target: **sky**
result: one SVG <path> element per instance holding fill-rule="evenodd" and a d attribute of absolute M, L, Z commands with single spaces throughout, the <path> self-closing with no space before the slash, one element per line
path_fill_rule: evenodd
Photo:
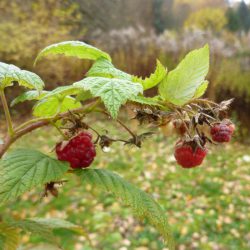
<path fill-rule="evenodd" d="M 243 1 L 241 0 L 230 0 L 230 2 L 234 3 Z M 244 0 L 246 4 L 247 3 L 250 3 L 250 0 Z"/>

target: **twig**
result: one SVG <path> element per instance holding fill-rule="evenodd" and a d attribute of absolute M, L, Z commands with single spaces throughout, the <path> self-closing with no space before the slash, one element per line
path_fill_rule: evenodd
<path fill-rule="evenodd" d="M 126 126 L 123 122 L 118 119 L 116 119 L 116 122 L 120 124 L 133 138 L 136 142 L 137 139 L 137 136 Z M 103 110 L 95 110 L 96 112 L 100 112 L 104 114 L 109 117 L 111 116 L 105 111 Z"/>
<path fill-rule="evenodd" d="M 193 100 L 189 103 L 195 103 L 196 102 L 200 103 L 204 103 L 208 105 L 209 104 L 211 104 L 215 106 L 220 107 L 220 105 L 210 100 L 206 99 L 196 99 L 194 100 Z"/>
<path fill-rule="evenodd" d="M 31 122 L 26 122 L 26 126 L 21 126 L 21 129 L 17 130 L 12 136 L 8 135 L 5 137 L 4 144 L 0 145 L 0 159 L 4 154 L 14 142 L 24 135 L 38 128 L 44 127 L 45 126 L 50 125 L 51 122 L 55 122 L 70 115 L 70 111 L 72 113 L 81 113 L 88 112 L 89 109 L 92 108 L 92 105 L 87 107 L 83 107 L 62 113 L 61 113 L 56 116 L 52 118 L 47 118 L 39 119 L 39 121 L 35 120 Z M 94 101 L 94 106 L 96 102 L 96 98 L 89 101 L 88 100 L 87 104 L 92 104 Z"/>
<path fill-rule="evenodd" d="M 190 135 L 189 128 L 187 126 L 186 122 L 184 121 L 182 116 L 180 112 L 176 109 L 175 111 L 178 115 L 185 127 L 186 131 L 188 134 L 190 138 L 192 138 L 191 133 Z"/>

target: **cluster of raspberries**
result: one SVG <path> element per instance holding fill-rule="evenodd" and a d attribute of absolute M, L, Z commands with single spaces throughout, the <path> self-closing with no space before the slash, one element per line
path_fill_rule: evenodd
<path fill-rule="evenodd" d="M 207 149 L 204 147 L 200 147 L 196 144 L 195 146 L 193 142 L 191 142 L 191 143 L 183 141 L 178 141 L 175 147 L 175 151 L 174 155 L 178 164 L 182 166 L 184 168 L 192 168 L 200 165 L 203 161 L 207 154 Z M 211 126 L 210 131 L 210 135 L 213 142 L 221 143 L 228 142 L 230 141 L 233 133 L 236 127 L 232 124 L 228 124 L 221 122 L 222 123 L 217 123 Z"/>
<path fill-rule="evenodd" d="M 80 168 L 86 168 L 90 166 L 94 159 L 96 155 L 95 145 L 92 140 L 92 135 L 87 132 L 79 132 L 76 136 L 72 137 L 69 141 L 65 141 L 61 142 L 56 145 L 56 152 L 58 159 L 62 161 L 66 161 L 70 163 L 71 168 L 75 169 Z M 192 168 L 200 165 L 203 161 L 207 154 L 207 149 L 203 146 L 202 148 L 192 141 L 188 142 L 181 140 L 177 142 L 175 147 L 175 151 L 174 155 L 176 159 L 178 164 L 185 168 Z M 217 123 L 211 126 L 209 133 L 212 141 L 220 143 L 229 142 L 236 127 L 232 124 L 228 124 L 221 122 L 222 123 Z"/>

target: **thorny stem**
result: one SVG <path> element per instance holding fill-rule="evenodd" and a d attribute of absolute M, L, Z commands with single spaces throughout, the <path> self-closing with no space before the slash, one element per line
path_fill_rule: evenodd
<path fill-rule="evenodd" d="M 210 119 L 215 120 L 217 120 L 215 118 L 203 112 L 200 112 L 200 113 Z M 201 110 L 202 110 L 202 106 L 201 108 L 199 105 L 192 103 L 193 104 L 189 104 L 191 105 Z M 208 104 L 207 104 L 211 111 L 213 112 L 212 107 Z"/>
<path fill-rule="evenodd" d="M 35 118 L 23 123 L 24 124 L 19 125 L 15 130 L 17 131 L 29 125 L 37 122 L 42 121 L 45 119 L 43 118 Z M 88 113 L 92 111 L 100 102 L 100 100 L 93 99 L 92 102 L 94 102 L 93 105 L 92 105 L 86 109 L 85 113 Z M 46 118 L 52 120 L 56 119 L 57 115 L 60 115 L 60 113 L 54 116 L 48 117 Z M 79 110 L 83 108 L 78 108 L 80 109 L 73 110 L 70 112 L 77 113 L 77 110 Z"/>
<path fill-rule="evenodd" d="M 98 137 L 100 136 L 100 135 L 97 130 L 96 130 L 90 126 L 88 125 L 89 130 L 90 129 L 94 132 L 95 132 Z"/>
<path fill-rule="evenodd" d="M 191 115 L 195 115 L 196 113 L 194 111 L 187 109 L 189 108 L 182 107 L 182 110 L 186 111 L 188 116 L 191 114 Z"/>
<path fill-rule="evenodd" d="M 34 119 L 23 124 L 17 129 L 19 130 L 14 131 L 13 135 L 7 135 L 4 141 L 4 144 L 0 145 L 0 159 L 4 154 L 14 142 L 24 135 L 38 128 L 40 128 L 51 124 L 51 122 L 56 122 L 56 121 L 66 117 L 70 116 L 71 113 L 88 113 L 91 108 L 92 111 L 93 106 L 96 107 L 97 103 L 96 98 L 95 98 L 85 102 L 85 105 L 89 104 L 88 105 L 87 107 L 83 107 L 62 113 L 59 114 L 52 118 L 44 118 Z"/>
<path fill-rule="evenodd" d="M 136 138 L 136 137 L 134 133 L 124 124 L 118 119 L 117 118 L 117 122 L 131 135 L 135 140 Z"/>
<path fill-rule="evenodd" d="M 19 131 L 19 130 L 23 129 L 23 128 L 35 123 L 40 121 L 44 121 L 45 118 L 34 118 L 36 119 L 32 119 L 26 122 L 25 122 L 16 128 L 15 131 Z M 47 117 L 46 119 L 52 120 L 56 118 L 56 116 L 51 116 L 53 117 Z"/>
<path fill-rule="evenodd" d="M 14 131 L 12 123 L 12 121 L 8 106 L 4 92 L 4 90 L 0 90 L 0 95 L 4 111 L 7 124 L 8 128 L 8 132 L 10 136 L 13 136 L 14 135 Z"/>
<path fill-rule="evenodd" d="M 117 123 L 118 123 L 132 136 L 135 141 L 136 139 L 136 135 L 123 123 L 118 119 L 116 119 Z M 109 117 L 111 116 L 105 111 L 103 110 L 95 110 L 96 112 L 100 112 L 104 114 Z"/>
<path fill-rule="evenodd" d="M 100 98 L 99 100 L 98 98 L 94 103 L 94 104 L 89 107 L 89 109 L 84 113 L 89 113 L 93 111 L 101 102 Z"/>
<path fill-rule="evenodd" d="M 202 107 L 195 103 L 190 103 L 189 105 L 198 109 L 199 110 L 203 109 L 202 108 Z"/>
<path fill-rule="evenodd" d="M 218 107 L 220 107 L 220 105 L 210 100 L 206 99 L 194 99 L 196 100 L 192 100 L 192 103 L 198 102 L 199 103 L 204 103 L 208 105 L 210 104 L 214 105 Z"/>

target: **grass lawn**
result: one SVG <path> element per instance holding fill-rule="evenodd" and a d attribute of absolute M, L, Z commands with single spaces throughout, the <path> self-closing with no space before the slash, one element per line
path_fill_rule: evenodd
<path fill-rule="evenodd" d="M 186 170 L 181 168 L 175 163 L 172 152 L 174 143 L 173 139 L 167 139 L 159 134 L 144 143 L 142 149 L 123 145 L 118 143 L 113 145 L 109 154 L 99 151 L 93 167 L 104 168 L 117 172 L 127 180 L 153 195 L 165 210 L 176 239 L 179 250 L 246 250 L 250 249 L 250 147 L 234 143 L 224 146 L 213 146 L 203 166 L 194 169 Z M 57 231 L 63 249 L 70 250 L 88 250 L 92 249 L 105 250 L 158 250 L 165 249 L 157 232 L 145 222 L 140 222 L 134 218 L 130 209 L 123 206 L 110 195 L 82 187 L 78 178 L 69 176 L 69 182 L 59 189 L 60 194 L 58 198 L 50 197 L 39 199 L 43 188 L 39 187 L 24 195 L 17 201 L 11 202 L 6 206 L 0 208 L 1 214 L 6 217 L 24 218 L 29 217 L 49 217 L 64 218 L 83 226 L 88 234 L 94 248 L 90 247 L 85 237 L 79 237 L 68 231 Z M 50 153 L 53 149 L 53 145 L 58 139 L 54 132 L 46 129 L 33 132 L 31 136 L 27 136 L 18 141 L 16 147 L 30 147 L 39 149 L 46 153 Z M 28 248 L 34 244 L 45 242 L 38 236 L 23 235 L 23 249 L 49 249 L 48 245 L 40 248 Z"/>

